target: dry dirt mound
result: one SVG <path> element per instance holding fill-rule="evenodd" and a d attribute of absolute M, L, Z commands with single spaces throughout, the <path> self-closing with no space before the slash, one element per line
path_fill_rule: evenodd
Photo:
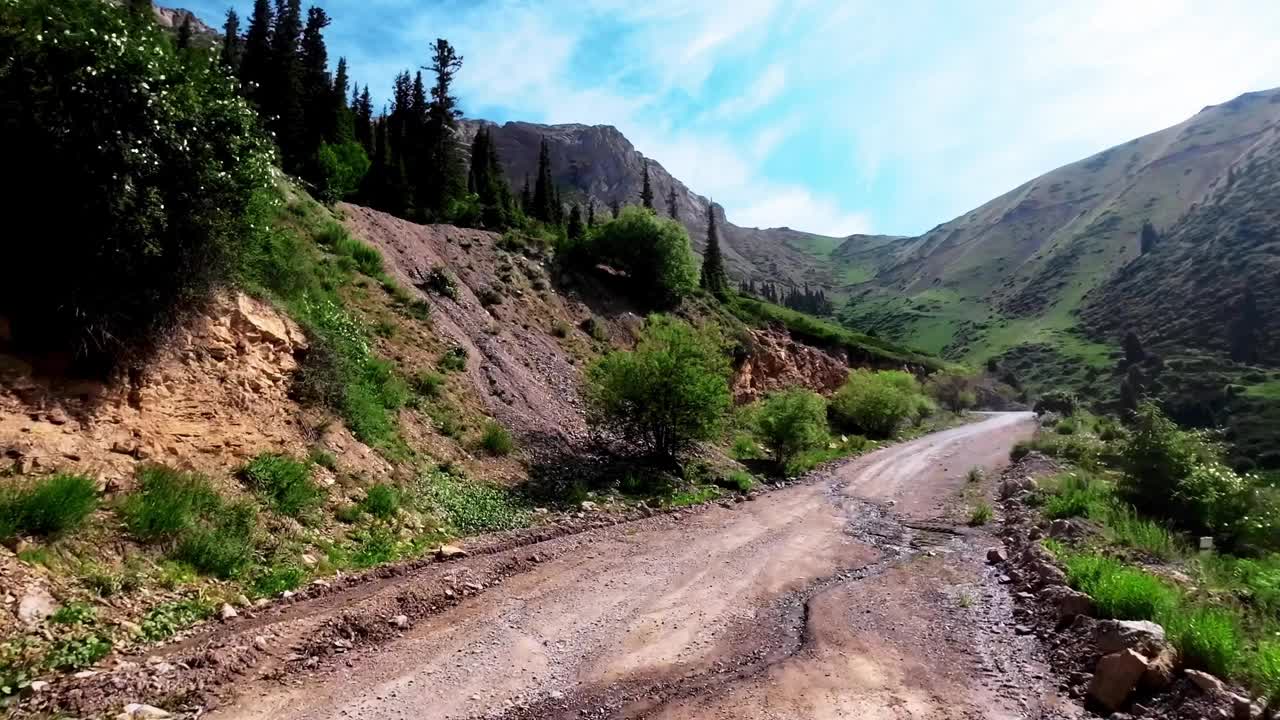
<path fill-rule="evenodd" d="M 218 298 L 210 307 L 179 328 L 152 364 L 125 381 L 110 384 L 35 376 L 29 366 L 15 357 L 0 355 L 0 458 L 22 474 L 61 470 L 81 471 L 117 487 L 127 484 L 138 462 L 151 461 L 220 476 L 256 453 L 267 450 L 304 454 L 312 432 L 302 409 L 288 397 L 291 377 L 307 344 L 302 331 L 292 321 L 262 301 L 241 295 Z M 378 459 L 343 432 L 333 438 L 344 445 L 352 461 L 371 471 L 380 470 Z"/>

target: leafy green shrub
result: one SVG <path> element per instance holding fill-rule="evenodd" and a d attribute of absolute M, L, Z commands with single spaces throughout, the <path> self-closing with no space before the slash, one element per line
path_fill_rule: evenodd
<path fill-rule="evenodd" d="M 718 334 L 709 329 L 697 329 L 685 322 L 668 316 L 653 315 L 648 320 L 635 351 L 615 351 L 596 361 L 586 370 L 586 396 L 589 422 L 594 428 L 607 432 L 660 461 L 672 462 L 692 444 L 715 436 L 731 404 L 728 382 L 729 368 Z"/>
<path fill-rule="evenodd" d="M 422 284 L 423 288 L 440 295 L 457 301 L 459 295 L 457 282 L 449 271 L 442 267 L 435 267 L 427 273 Z"/>
<path fill-rule="evenodd" d="M 69 671 L 82 669 L 90 666 L 108 654 L 112 647 L 111 640 L 99 633 L 90 631 L 78 633 L 56 640 L 46 655 L 44 662 L 45 666 L 51 669 Z"/>
<path fill-rule="evenodd" d="M 594 316 L 593 316 L 584 321 L 583 330 L 594 340 L 598 342 L 604 342 L 608 340 L 608 328 L 604 321 Z"/>
<path fill-rule="evenodd" d="M 604 263 L 626 272 L 627 287 L 631 294 L 657 308 L 671 307 L 698 289 L 698 271 L 686 230 L 679 222 L 658 216 L 640 207 L 626 207 L 614 218 L 591 231 L 582 242 L 570 248 L 564 254 L 570 261 L 585 264 Z"/>
<path fill-rule="evenodd" d="M 140 624 L 143 638 L 149 641 L 156 642 L 168 639 L 178 632 L 212 616 L 215 609 L 213 604 L 201 596 L 185 598 L 158 605 L 145 614 Z"/>
<path fill-rule="evenodd" d="M 365 568 L 372 567 L 392 561 L 400 556 L 400 544 L 395 534 L 391 529 L 384 526 L 374 526 L 362 530 L 355 535 L 356 549 L 352 557 L 352 562 L 356 567 Z"/>
<path fill-rule="evenodd" d="M 529 513 L 522 503 L 508 490 L 478 482 L 468 482 L 437 471 L 425 476 L 423 482 L 423 496 L 439 510 L 451 529 L 461 534 L 473 534 L 492 531 L 513 529 L 527 525 Z"/>
<path fill-rule="evenodd" d="M 19 534 L 54 536 L 77 529 L 98 505 L 98 492 L 94 481 L 85 476 L 69 474 L 58 474 L 37 480 L 21 488 L 0 489 L 0 540 Z"/>
<path fill-rule="evenodd" d="M 485 423 L 479 445 L 488 454 L 494 456 L 506 456 L 512 452 L 515 444 L 510 432 L 495 421 L 490 420 Z"/>
<path fill-rule="evenodd" d="M 986 525 L 993 519 L 993 509 L 987 502 L 980 502 L 972 508 L 968 521 L 969 525 L 975 527 Z"/>
<path fill-rule="evenodd" d="M 367 489 L 364 497 L 360 503 L 360 507 L 374 517 L 386 521 L 394 517 L 400 506 L 401 502 L 400 492 L 395 488 L 386 484 L 376 484 Z"/>
<path fill-rule="evenodd" d="M 453 346 L 444 353 L 438 363 L 439 370 L 446 373 L 465 371 L 469 355 L 465 347 L 457 346 Z"/>
<path fill-rule="evenodd" d="M 1178 593 L 1158 578 L 1148 573 L 1128 567 L 1113 559 L 1095 554 L 1066 554 L 1064 561 L 1068 582 L 1073 588 L 1092 596 L 1099 611 L 1104 617 L 1126 620 L 1155 620 L 1163 618 L 1178 604 Z"/>
<path fill-rule="evenodd" d="M 1224 677 L 1232 676 L 1240 663 L 1244 644 L 1237 614 L 1221 608 L 1201 607 L 1183 607 L 1174 612 L 1167 613 L 1162 619 L 1170 640 L 1178 649 L 1185 661 L 1190 665 Z"/>
<path fill-rule="evenodd" d="M 261 453 L 240 470 L 240 475 L 250 487 L 263 496 L 274 510 L 290 517 L 296 517 L 319 504 L 323 498 L 324 492 L 312 479 L 311 469 L 307 464 L 284 455 L 273 453 Z"/>
<path fill-rule="evenodd" d="M 976 387 L 976 378 L 969 374 L 957 371 L 943 371 L 932 374 L 927 383 L 928 393 L 951 412 L 960 413 L 975 406 L 977 402 Z M 909 393 L 911 388 L 905 388 Z M 918 393 L 917 389 L 913 394 Z"/>
<path fill-rule="evenodd" d="M 334 144 L 322 143 L 317 150 L 315 160 L 317 195 L 320 201 L 331 204 L 339 201 L 356 191 L 371 165 L 370 160 L 362 145 L 353 141 Z"/>
<path fill-rule="evenodd" d="M 1057 519 L 1075 517 L 1100 518 L 1104 508 L 1111 498 L 1111 491 L 1089 473 L 1066 473 L 1057 479 L 1055 490 L 1045 503 L 1042 512 L 1048 519 Z"/>
<path fill-rule="evenodd" d="M 912 415 L 918 404 L 918 396 L 903 388 L 900 378 L 890 371 L 874 372 L 863 369 L 851 371 L 847 381 L 830 400 L 831 415 L 840 427 L 874 437 L 890 437 L 903 421 Z"/>
<path fill-rule="evenodd" d="M 91 623 L 96 618 L 96 610 L 88 604 L 80 602 L 70 602 L 60 608 L 49 617 L 50 622 L 57 624 L 70 625 L 79 625 Z"/>
<path fill-rule="evenodd" d="M 798 454 L 826 443 L 828 436 L 825 399 L 813 392 L 805 389 L 792 389 L 771 394 L 763 402 L 756 420 L 760 438 L 778 463 L 784 469 Z"/>
<path fill-rule="evenodd" d="M 1010 453 L 1010 457 L 1012 461 L 1016 462 L 1024 458 L 1032 452 L 1033 449 L 1031 441 L 1022 440 L 1015 443 Z"/>
<path fill-rule="evenodd" d="M 255 235 L 253 203 L 271 184 L 272 148 L 256 116 L 217 62 L 187 62 L 156 24 L 132 22 L 123 6 L 91 0 L 17 0 L 0 5 L 0 53 L 8 69 L 0 75 L 0 97 L 24 99 L 7 105 L 0 149 L 11 166 L 24 168 L 20 182 L 6 184 L 5 203 L 43 218 L 44 242 L 9 243 L 5 262 L 11 267 L 57 267 L 62 283 L 56 302 L 31 302 L 49 287 L 36 273 L 17 273 L 0 284 L 0 313 L 11 321 L 12 344 L 19 349 L 73 352 L 88 370 L 110 371 L 128 354 L 145 352 L 176 319 L 234 273 L 244 242 Z"/>
<path fill-rule="evenodd" d="M 1038 399 L 1034 407 L 1034 411 L 1038 415 L 1050 412 L 1059 414 L 1068 417 L 1074 415 L 1079 407 L 1079 400 L 1074 394 L 1064 391 L 1055 390 L 1046 393 Z"/>
<path fill-rule="evenodd" d="M 762 457 L 759 446 L 753 435 L 747 434 L 740 434 L 735 436 L 730 449 L 730 453 L 733 458 L 740 461 L 754 459 L 758 459 Z"/>

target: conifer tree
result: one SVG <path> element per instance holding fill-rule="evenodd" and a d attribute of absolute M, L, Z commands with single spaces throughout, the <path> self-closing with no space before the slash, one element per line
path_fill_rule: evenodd
<path fill-rule="evenodd" d="M 308 155 L 306 151 L 307 139 L 303 106 L 303 76 L 298 51 L 302 33 L 302 24 L 300 0 L 276 0 L 275 21 L 271 37 L 269 86 L 261 99 L 270 116 L 274 115 L 274 122 L 269 121 L 267 126 L 275 132 L 277 142 L 281 149 L 282 163 L 286 172 L 298 173 Z"/>
<path fill-rule="evenodd" d="M 444 219 L 452 201 L 462 195 L 466 181 L 455 139 L 457 121 L 461 114 L 456 97 L 451 94 L 454 76 L 462 67 L 463 59 L 446 39 L 438 38 L 433 46 L 432 63 L 429 68 L 435 75 L 426 112 L 424 168 L 421 172 L 421 207 L 431 218 Z"/>
<path fill-rule="evenodd" d="M 371 97 L 367 84 L 353 104 L 354 124 L 354 133 L 357 140 L 365 149 L 371 156 L 375 153 L 373 131 L 373 111 Z"/>
<path fill-rule="evenodd" d="M 299 65 L 301 74 L 302 105 L 304 129 L 302 137 L 304 143 L 298 151 L 309 160 L 322 142 L 335 142 L 337 133 L 338 117 L 333 96 L 333 87 L 327 67 L 327 52 L 322 31 L 331 23 L 327 13 L 320 7 L 312 6 L 308 10 L 306 24 L 301 37 Z M 340 65 L 344 85 L 346 81 L 345 62 Z M 342 96 L 345 101 L 345 86 L 342 91 Z"/>
<path fill-rule="evenodd" d="M 713 203 L 708 203 L 708 217 L 707 240 L 701 271 L 700 282 L 702 288 L 715 295 L 721 295 L 728 289 L 728 281 L 723 264 Z"/>
<path fill-rule="evenodd" d="M 187 14 L 184 18 L 177 33 L 176 46 L 179 51 L 188 51 L 191 47 L 193 29 L 192 31 L 191 16 Z"/>
<path fill-rule="evenodd" d="M 540 144 L 538 166 L 538 172 L 534 187 L 532 198 L 532 217 L 541 221 L 551 223 L 554 219 L 554 187 L 550 163 L 549 146 L 544 137 Z"/>
<path fill-rule="evenodd" d="M 669 191 L 667 198 L 667 211 L 670 218 L 679 221 L 680 219 L 677 201 L 677 195 L 674 182 Z"/>
<path fill-rule="evenodd" d="M 534 209 L 528 173 L 526 173 L 521 194 L 521 208 L 526 216 L 533 217 L 533 209 Z"/>
<path fill-rule="evenodd" d="M 269 108 L 265 96 L 271 83 L 269 77 L 271 70 L 271 48 L 274 16 L 269 0 L 255 0 L 243 46 L 240 76 L 242 84 L 248 97 L 255 103 L 266 119 Z"/>
<path fill-rule="evenodd" d="M 643 173 L 641 199 L 643 207 L 650 210 L 654 210 L 653 199 L 654 201 L 654 194 L 651 186 L 648 160 L 645 158 L 643 166 Z"/>
<path fill-rule="evenodd" d="M 224 26 L 224 36 L 220 59 L 224 67 L 234 74 L 239 76 L 243 51 L 243 41 L 240 35 L 240 24 L 238 15 L 234 9 L 228 9 Z"/>
<path fill-rule="evenodd" d="M 571 243 L 581 240 L 585 233 L 582 218 L 582 213 L 579 205 L 575 202 L 571 208 L 569 213 L 566 234 L 568 239 Z"/>
<path fill-rule="evenodd" d="M 590 198 L 588 203 L 586 225 L 588 228 L 595 227 L 596 223 L 595 210 L 595 203 L 594 198 Z"/>
<path fill-rule="evenodd" d="M 1146 357 L 1146 353 L 1139 338 L 1133 331 L 1129 331 L 1126 335 L 1123 341 L 1123 346 L 1126 363 L 1130 365 L 1141 363 Z"/>
<path fill-rule="evenodd" d="M 620 213 L 621 207 L 620 200 L 616 197 L 610 200 L 609 205 L 613 219 L 617 219 Z"/>
<path fill-rule="evenodd" d="M 1159 241 L 1159 237 L 1158 233 L 1148 220 L 1143 223 L 1140 234 L 1140 254 L 1144 255 L 1154 248 Z"/>
<path fill-rule="evenodd" d="M 1229 333 L 1230 352 L 1232 360 L 1242 363 L 1256 363 L 1259 356 L 1258 344 L 1261 325 L 1261 318 L 1255 297 L 1250 287 L 1246 286 L 1242 297 L 1237 306 Z"/>

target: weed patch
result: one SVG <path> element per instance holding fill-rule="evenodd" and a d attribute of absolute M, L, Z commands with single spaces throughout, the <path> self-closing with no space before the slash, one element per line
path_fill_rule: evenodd
<path fill-rule="evenodd" d="M 508 455 L 514 450 L 514 441 L 509 431 L 496 422 L 491 420 L 486 422 L 478 445 L 488 454 L 495 457 Z"/>
<path fill-rule="evenodd" d="M 307 464 L 284 455 L 272 453 L 261 453 L 240 470 L 240 475 L 252 489 L 264 498 L 273 509 L 284 515 L 295 517 L 316 506 L 323 500 L 324 492 L 312 479 L 311 469 Z"/>
<path fill-rule="evenodd" d="M 363 511 L 376 518 L 386 521 L 394 517 L 400 506 L 401 500 L 399 490 L 387 484 L 378 484 L 368 488 L 364 497 L 358 505 Z"/>
<path fill-rule="evenodd" d="M 87 476 L 68 474 L 58 474 L 37 480 L 22 488 L 6 490 L 0 489 L 0 540 L 19 534 L 57 536 L 78 528 L 99 503 L 96 484 Z"/>
<path fill-rule="evenodd" d="M 426 500 L 438 509 L 450 528 L 458 534 L 467 535 L 493 531 L 513 529 L 527 525 L 529 518 L 528 509 L 508 490 L 481 483 L 469 482 L 438 471 L 426 474 L 423 480 L 423 494 Z"/>

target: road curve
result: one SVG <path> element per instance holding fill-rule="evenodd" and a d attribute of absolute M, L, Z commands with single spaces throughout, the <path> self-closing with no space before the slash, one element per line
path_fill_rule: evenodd
<path fill-rule="evenodd" d="M 402 637 L 312 676 L 249 683 L 235 702 L 207 716 L 212 718 L 405 719 L 641 717 L 677 720 L 700 718 L 1009 718 L 1066 713 L 1068 709 L 1046 684 L 1028 639 L 1012 634 L 1008 599 L 981 561 L 990 537 L 959 527 L 964 507 L 981 489 L 966 485 L 965 473 L 976 464 L 995 474 L 1015 442 L 1030 436 L 1035 424 L 1029 413 L 1003 413 L 853 459 L 814 479 L 729 508 L 714 507 L 673 524 L 620 526 L 578 546 L 418 624 Z"/>

